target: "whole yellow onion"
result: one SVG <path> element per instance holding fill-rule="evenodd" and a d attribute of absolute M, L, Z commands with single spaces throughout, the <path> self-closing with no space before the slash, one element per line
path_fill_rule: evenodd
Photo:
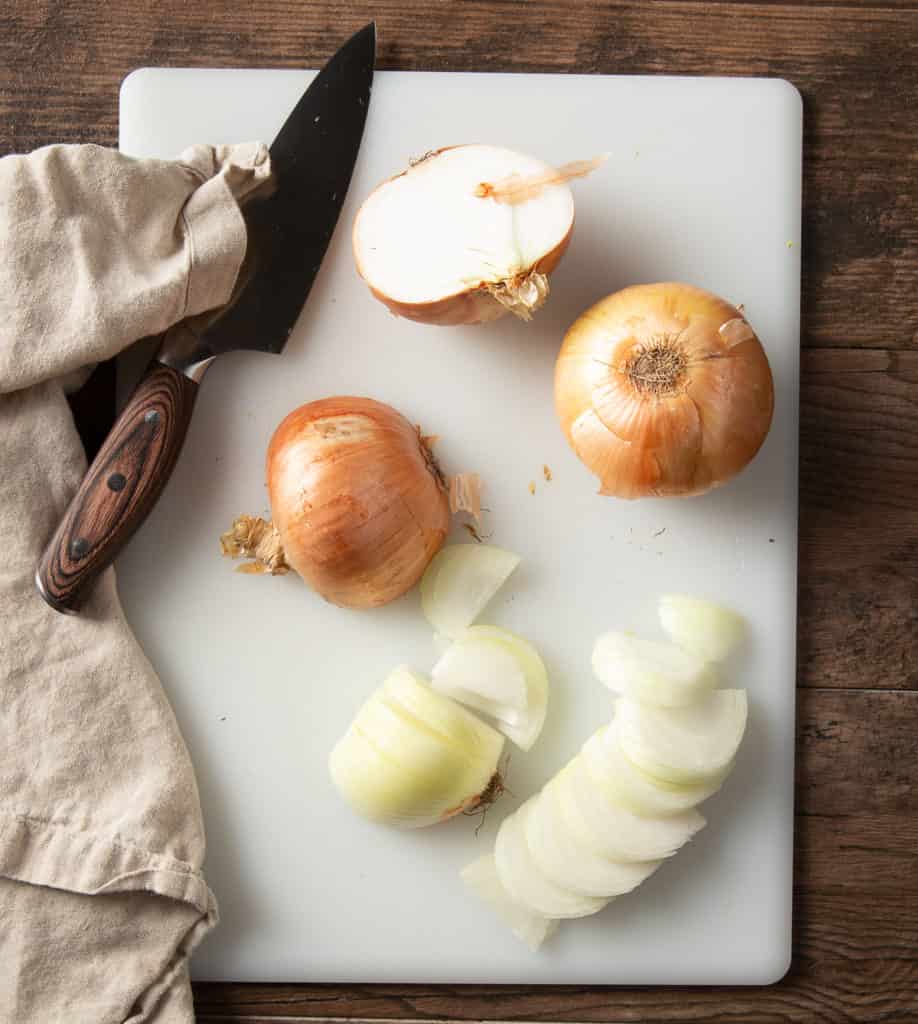
<path fill-rule="evenodd" d="M 555 367 L 555 407 L 563 429 L 576 454 L 600 480 L 600 493 L 624 498 L 699 494 L 726 481 L 744 468 L 761 447 L 772 421 L 773 385 L 769 364 L 759 339 L 738 309 L 709 292 L 679 282 L 630 286 L 609 296 L 582 314 L 568 330 Z"/>
<path fill-rule="evenodd" d="M 241 515 L 221 540 L 225 555 L 248 555 L 256 560 L 241 568 L 254 572 L 284 573 L 292 567 L 307 584 L 332 603 L 351 608 L 377 607 L 397 598 L 414 585 L 444 541 L 449 528 L 449 505 L 444 480 L 424 436 L 394 408 L 369 398 L 334 397 L 308 403 L 292 411 L 278 426 L 267 448 L 266 475 L 273 522 Z"/>

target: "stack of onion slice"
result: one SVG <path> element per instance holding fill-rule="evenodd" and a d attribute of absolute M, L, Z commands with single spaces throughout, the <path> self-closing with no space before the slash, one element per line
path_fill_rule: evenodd
<path fill-rule="evenodd" d="M 646 641 L 628 634 L 605 634 L 595 644 L 594 667 L 601 680 L 619 692 L 612 722 L 591 737 L 572 761 L 501 824 L 493 851 L 467 867 L 462 874 L 467 885 L 501 917 L 521 940 L 535 950 L 552 933 L 558 920 L 594 914 L 612 900 L 636 888 L 706 825 L 696 806 L 718 790 L 729 773 L 746 727 L 747 704 L 745 690 L 718 689 L 719 669 L 701 654 L 722 660 L 737 646 L 742 634 L 742 621 L 733 613 L 705 601 L 680 595 L 662 598 L 659 615 L 665 631 L 680 644 Z"/>

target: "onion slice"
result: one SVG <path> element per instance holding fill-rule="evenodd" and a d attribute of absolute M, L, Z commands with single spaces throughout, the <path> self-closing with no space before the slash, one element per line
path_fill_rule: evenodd
<path fill-rule="evenodd" d="M 624 805 L 613 800 L 592 778 L 579 755 L 545 788 L 557 788 L 556 796 L 567 827 L 582 843 L 605 857 L 624 862 L 658 860 L 672 856 L 705 825 L 705 819 L 693 809 L 666 817 L 650 818 L 636 814 Z"/>
<path fill-rule="evenodd" d="M 465 884 L 489 906 L 532 951 L 536 951 L 558 928 L 558 920 L 544 917 L 513 901 L 500 879 L 493 854 L 487 854 L 465 867 L 460 873 Z"/>
<path fill-rule="evenodd" d="M 437 632 L 456 639 L 471 625 L 519 564 L 519 556 L 503 549 L 484 544 L 456 544 L 442 548 L 431 561 L 421 580 L 421 606 L 425 616 Z"/>
<path fill-rule="evenodd" d="M 703 659 L 716 662 L 726 659 L 739 645 L 744 637 L 745 627 L 743 619 L 736 613 L 711 601 L 682 594 L 669 594 L 662 597 L 659 603 L 659 616 L 662 627 L 669 637 L 686 650 Z"/>
<path fill-rule="evenodd" d="M 639 701 L 665 707 L 686 706 L 711 691 L 717 683 L 717 675 L 701 657 L 673 644 L 647 640 L 627 633 L 609 632 L 598 637 L 594 648 L 592 661 L 594 672 L 599 680 L 612 690 Z"/>
<path fill-rule="evenodd" d="M 663 861 L 620 862 L 610 859 L 598 853 L 567 827 L 567 823 L 559 803 L 557 787 L 548 786 L 536 797 L 526 822 L 528 846 L 534 862 L 548 879 L 563 888 L 585 896 L 611 898 L 632 891 L 654 872 Z"/>
<path fill-rule="evenodd" d="M 738 689 L 714 690 L 707 698 L 685 708 L 657 708 L 622 697 L 616 704 L 615 722 L 622 750 L 628 759 L 644 771 L 658 778 L 677 784 L 690 784 L 711 782 L 729 769 L 744 734 L 747 717 L 747 700 L 745 691 Z"/>
<path fill-rule="evenodd" d="M 514 901 L 542 916 L 562 919 L 583 917 L 595 913 L 605 905 L 607 900 L 577 894 L 562 888 L 549 880 L 536 866 L 527 843 L 527 819 L 532 807 L 531 799 L 502 822 L 496 841 L 494 854 L 497 871 L 501 882 Z"/>
<path fill-rule="evenodd" d="M 480 625 L 471 627 L 445 651 L 434 667 L 432 674 L 432 686 L 453 699 L 489 716 L 500 731 L 523 750 L 529 750 L 540 734 L 545 720 L 548 698 L 548 677 L 543 663 L 537 651 L 526 641 L 510 632 L 494 626 Z"/>
<path fill-rule="evenodd" d="M 586 742 L 580 755 L 589 776 L 617 802 L 622 803 L 637 814 L 649 817 L 666 817 L 684 812 L 696 806 L 719 790 L 732 765 L 722 773 L 703 783 L 676 785 L 651 776 L 630 762 L 621 749 L 615 722 L 610 726 L 601 729 Z"/>

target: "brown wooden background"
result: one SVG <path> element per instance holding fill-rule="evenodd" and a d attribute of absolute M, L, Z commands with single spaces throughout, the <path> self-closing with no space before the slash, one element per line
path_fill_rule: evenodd
<path fill-rule="evenodd" d="M 195 989 L 199 1020 L 263 1022 L 323 1017 L 520 1019 L 569 1021 L 842 1022 L 918 1022 L 918 379 L 918 8 L 904 2 L 708 2 L 704 0 L 629 2 L 458 0 L 447 2 L 310 3 L 294 0 L 0 0 L 0 154 L 58 141 L 116 144 L 118 86 L 125 73 L 141 65 L 316 66 L 352 31 L 374 16 L 379 26 L 379 68 L 786 76 L 802 90 L 805 104 L 804 304 L 803 312 L 795 957 L 788 977 L 768 990 L 203 985 Z M 105 424 L 92 404 L 106 380 L 104 369 L 82 407 L 89 436 Z"/>

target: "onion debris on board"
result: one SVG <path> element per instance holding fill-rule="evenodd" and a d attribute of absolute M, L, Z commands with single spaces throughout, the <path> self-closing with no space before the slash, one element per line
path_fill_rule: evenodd
<path fill-rule="evenodd" d="M 531 949 L 537 949 L 552 932 L 551 922 L 594 914 L 614 899 L 638 887 L 707 824 L 695 807 L 719 789 L 732 767 L 746 727 L 746 691 L 710 689 L 708 683 L 717 678 L 692 654 L 681 657 L 620 639 L 624 634 L 606 634 L 600 645 L 599 672 L 606 685 L 620 684 L 627 694 L 616 701 L 612 722 L 593 736 L 560 772 L 500 825 L 492 859 L 480 858 L 461 873 L 468 888 L 491 907 Z M 689 624 L 705 636 L 693 637 L 692 649 L 707 648 L 725 657 L 740 641 L 739 617 L 707 601 L 695 606 L 683 596 L 676 617 L 681 638 Z M 672 601 L 664 597 L 658 610 L 668 632 L 672 629 Z M 638 665 L 642 652 L 647 654 L 647 665 Z"/>
<path fill-rule="evenodd" d="M 577 455 L 600 480 L 600 494 L 632 499 L 647 496 L 683 496 L 699 494 L 721 484 L 742 470 L 759 450 L 769 430 L 773 412 L 773 382 L 768 360 L 759 340 L 739 309 L 710 293 L 680 282 L 630 286 L 605 298 L 584 313 L 568 330 L 555 367 L 555 406 L 563 431 Z"/>
<path fill-rule="evenodd" d="M 504 148 L 487 145 L 462 145 L 435 150 L 376 188 L 362 204 L 353 227 L 353 249 L 357 270 L 375 296 L 397 315 L 423 323 L 439 325 L 470 324 L 494 320 L 509 311 L 526 320 L 545 302 L 549 291 L 548 275 L 555 269 L 569 243 L 574 221 L 574 202 L 567 180 L 587 174 L 605 159 L 581 161 L 555 169 L 537 159 Z"/>
<path fill-rule="evenodd" d="M 244 571 L 282 574 L 292 568 L 317 592 L 334 604 L 354 608 L 378 607 L 402 595 L 418 581 L 449 532 L 450 516 L 446 481 L 430 449 L 429 439 L 392 407 L 366 397 L 333 397 L 305 404 L 290 413 L 277 428 L 267 450 L 266 471 L 272 521 L 241 515 L 220 541 L 225 556 L 254 558 Z"/>

